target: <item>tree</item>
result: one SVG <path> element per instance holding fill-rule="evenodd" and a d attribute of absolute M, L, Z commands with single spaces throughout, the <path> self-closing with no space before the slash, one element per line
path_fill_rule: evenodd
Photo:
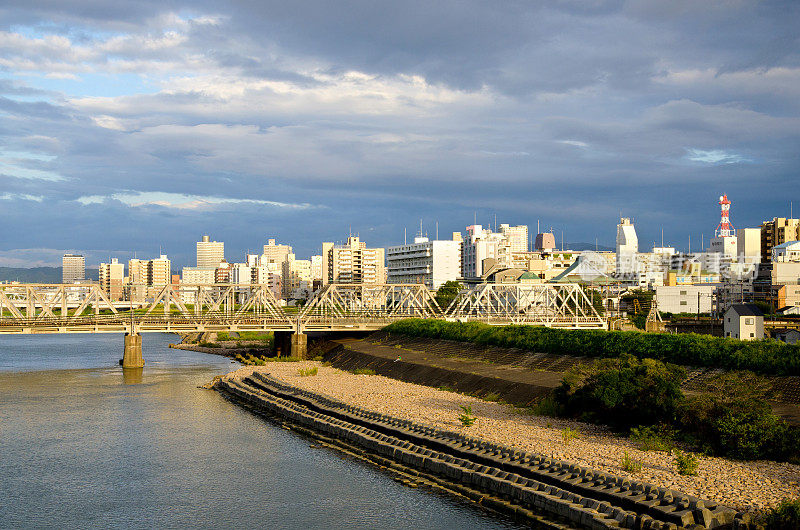
<path fill-rule="evenodd" d="M 436 300 L 443 312 L 446 311 L 452 302 L 457 296 L 462 287 L 460 283 L 456 281 L 447 281 L 439 287 L 435 296 Z"/>

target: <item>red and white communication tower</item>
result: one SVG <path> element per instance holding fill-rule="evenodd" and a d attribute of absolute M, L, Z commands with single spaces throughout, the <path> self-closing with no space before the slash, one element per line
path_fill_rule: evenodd
<path fill-rule="evenodd" d="M 729 213 L 731 202 L 727 197 L 727 194 L 719 197 L 719 204 L 721 208 L 721 220 L 715 232 L 715 237 L 728 237 L 733 235 L 734 229 L 729 218 Z"/>

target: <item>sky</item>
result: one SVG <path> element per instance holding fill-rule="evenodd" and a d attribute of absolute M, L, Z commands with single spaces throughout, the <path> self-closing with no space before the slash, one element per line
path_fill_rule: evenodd
<path fill-rule="evenodd" d="M 718 197 L 725 192 L 732 201 L 731 220 L 735 228 L 751 227 L 775 216 L 788 216 L 793 198 L 800 212 L 800 1 L 697 0 L 423 1 L 184 1 L 28 0 L 0 4 L 0 266 L 59 265 L 63 252 L 85 253 L 88 267 L 111 257 L 151 257 L 167 252 L 175 268 L 194 264 L 195 243 L 204 233 L 226 243 L 226 259 L 237 262 L 272 238 L 293 245 L 299 259 L 320 251 L 322 241 L 342 242 L 352 232 L 372 246 L 399 244 L 420 230 L 445 238 L 475 222 L 522 224 L 554 231 L 557 240 L 613 246 L 619 216 L 633 217 L 642 248 L 661 240 L 682 250 L 708 240 L 719 222 Z"/>

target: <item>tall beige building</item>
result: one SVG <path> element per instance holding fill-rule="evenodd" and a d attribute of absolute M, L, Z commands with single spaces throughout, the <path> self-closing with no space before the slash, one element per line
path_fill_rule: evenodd
<path fill-rule="evenodd" d="M 132 285 L 160 286 L 164 286 L 171 283 L 171 263 L 166 255 L 161 255 L 159 258 L 148 260 L 133 259 L 129 260 L 129 272 L 128 283 Z"/>
<path fill-rule="evenodd" d="M 269 239 L 268 244 L 263 246 L 263 251 L 261 260 L 262 264 L 273 263 L 281 264 L 287 260 L 288 255 L 292 253 L 293 251 L 291 246 L 282 244 L 276 244 L 276 239 Z"/>
<path fill-rule="evenodd" d="M 81 280 L 85 279 L 85 258 L 83 255 L 69 254 L 65 254 L 62 258 L 62 283 L 72 283 L 77 280 Z"/>
<path fill-rule="evenodd" d="M 312 284 L 312 271 L 311 273 L 312 264 L 311 260 L 301 260 L 295 259 L 295 254 L 290 253 L 282 265 L 282 293 L 284 298 L 289 298 L 295 289 L 304 288 L 311 288 Z"/>
<path fill-rule="evenodd" d="M 196 268 L 217 268 L 224 259 L 224 242 L 211 241 L 209 235 L 203 235 L 201 241 L 196 243 Z"/>
<path fill-rule="evenodd" d="M 763 264 L 771 260 L 772 248 L 783 243 L 800 240 L 800 219 L 774 218 L 772 221 L 766 221 L 761 224 L 761 258 Z"/>
<path fill-rule="evenodd" d="M 362 242 L 357 236 L 350 236 L 345 245 L 335 245 L 331 242 L 322 243 L 323 273 L 323 284 L 338 283 L 362 283 L 369 284 L 384 283 L 386 278 L 385 255 L 385 248 L 367 248 L 366 243 Z"/>
<path fill-rule="evenodd" d="M 500 224 L 500 232 L 506 239 L 511 252 L 526 252 L 529 250 L 528 227 L 525 225 L 511 226 L 508 224 Z"/>
<path fill-rule="evenodd" d="M 99 268 L 99 282 L 101 287 L 111 300 L 123 300 L 124 264 L 118 262 L 117 258 L 112 258 L 111 263 L 100 263 Z"/>

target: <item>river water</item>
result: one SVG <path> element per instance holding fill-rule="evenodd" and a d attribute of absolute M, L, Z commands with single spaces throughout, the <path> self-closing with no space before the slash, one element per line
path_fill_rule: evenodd
<path fill-rule="evenodd" d="M 145 334 L 143 349 L 146 365 L 140 374 L 125 374 L 117 364 L 122 351 L 121 335 L 72 335 L 0 336 L 0 527 L 114 527 L 137 528 L 189 527 L 344 528 L 516 528 L 512 522 L 445 495 L 405 487 L 373 467 L 327 449 L 314 449 L 308 440 L 249 413 L 223 399 L 218 393 L 198 388 L 214 376 L 238 367 L 227 358 L 167 348 L 174 335 Z"/>

